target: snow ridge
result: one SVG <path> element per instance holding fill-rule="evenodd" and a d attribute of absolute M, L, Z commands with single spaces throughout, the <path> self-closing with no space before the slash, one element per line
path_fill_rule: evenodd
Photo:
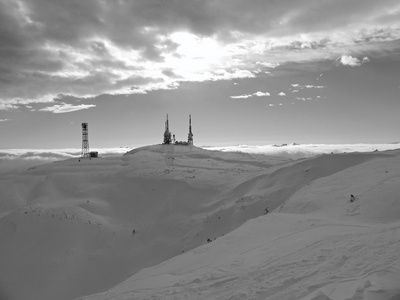
<path fill-rule="evenodd" d="M 395 299 L 400 296 L 400 255 L 398 251 L 400 236 L 400 151 L 322 155 L 317 157 L 293 161 L 284 158 L 206 150 L 192 146 L 155 145 L 132 150 L 124 156 L 82 160 L 72 159 L 34 167 L 21 174 L 0 177 L 0 241 L 0 296 L 5 299 L 87 299 L 300 299 L 309 300 L 332 299 Z M 349 201 L 351 193 L 357 198 L 353 203 Z"/>

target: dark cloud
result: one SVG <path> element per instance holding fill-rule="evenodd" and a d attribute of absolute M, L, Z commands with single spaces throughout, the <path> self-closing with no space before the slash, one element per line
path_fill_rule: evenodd
<path fill-rule="evenodd" d="M 179 78 L 179 76 L 175 74 L 173 70 L 171 69 L 165 69 L 162 71 L 162 75 L 163 74 L 169 77 L 175 78 Z"/>
<path fill-rule="evenodd" d="M 100 41 L 93 41 L 90 45 L 91 48 L 93 52 L 94 52 L 100 56 L 109 57 L 111 56 L 104 42 Z"/>
<path fill-rule="evenodd" d="M 104 20 L 102 20 L 102 14 L 101 1 L 67 1 L 57 0 L 53 1 L 43 0 L 23 1 L 27 9 L 29 18 L 41 28 L 41 36 L 43 39 L 64 44 L 79 46 L 88 37 L 90 37 L 101 31 L 101 27 L 104 26 Z"/>
<path fill-rule="evenodd" d="M 239 42 L 242 37 L 249 38 L 255 35 L 264 36 L 266 44 L 264 55 L 269 51 L 276 51 L 278 56 L 281 51 L 322 50 L 335 47 L 340 42 L 330 39 L 330 33 L 340 29 L 352 42 L 360 44 L 396 40 L 399 36 L 400 17 L 398 0 L 373 1 L 369 0 L 330 1 L 308 0 L 269 1 L 221 0 L 206 1 L 202 0 L 148 0 L 144 1 L 104 0 L 67 1 L 63 0 L 20 0 L 16 1 L 0 0 L 0 78 L 1 100 L 6 101 L 17 98 L 24 103 L 31 101 L 50 101 L 54 95 L 67 94 L 79 97 L 123 90 L 138 84 L 136 78 L 141 78 L 144 84 L 149 82 L 148 78 L 163 80 L 165 74 L 169 79 L 178 77 L 172 69 L 162 68 L 158 73 L 152 68 L 153 75 L 147 70 L 142 70 L 133 62 L 163 63 L 168 53 L 179 59 L 181 54 L 175 53 L 180 46 L 169 37 L 175 31 L 187 31 L 199 36 L 216 38 L 222 43 Z M 317 38 L 305 40 L 293 39 L 268 48 L 268 39 L 291 37 L 297 34 L 310 35 L 317 34 Z M 234 57 L 242 60 L 251 54 Z M 115 48 L 126 52 L 121 56 Z M 281 60 L 287 59 L 283 54 Z"/>
<path fill-rule="evenodd" d="M 394 10 L 400 4 L 396 1 L 392 0 L 375 1 L 369 0 L 352 0 L 343 2 L 341 1 L 302 1 L 303 3 L 301 12 L 294 15 L 290 22 L 290 30 L 297 30 L 309 32 L 328 31 L 332 30 L 334 28 L 345 28 L 350 31 L 357 28 L 361 24 L 368 25 L 367 28 L 371 25 L 380 25 L 386 23 L 382 20 L 377 22 L 382 16 L 387 16 L 389 11 Z M 398 10 L 396 15 L 399 15 Z"/>

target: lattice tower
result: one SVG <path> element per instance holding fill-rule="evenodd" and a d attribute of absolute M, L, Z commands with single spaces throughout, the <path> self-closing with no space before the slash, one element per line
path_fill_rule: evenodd
<path fill-rule="evenodd" d="M 90 157 L 89 151 L 90 152 L 89 148 L 88 131 L 88 123 L 82 123 L 82 146 L 81 157 L 84 158 Z"/>

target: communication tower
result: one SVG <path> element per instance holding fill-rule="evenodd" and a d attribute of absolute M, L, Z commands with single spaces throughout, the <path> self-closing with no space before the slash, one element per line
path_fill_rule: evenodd
<path fill-rule="evenodd" d="M 193 136 L 191 122 L 191 115 L 189 115 L 189 126 L 188 141 L 188 145 L 193 145 Z"/>
<path fill-rule="evenodd" d="M 164 135 L 163 144 L 171 144 L 172 141 L 171 136 L 171 131 L 170 133 L 169 128 L 168 113 L 167 116 L 165 124 L 165 130 Z"/>
<path fill-rule="evenodd" d="M 88 123 L 82 123 L 82 147 L 81 158 L 86 158 L 90 157 L 89 145 L 88 136 Z"/>

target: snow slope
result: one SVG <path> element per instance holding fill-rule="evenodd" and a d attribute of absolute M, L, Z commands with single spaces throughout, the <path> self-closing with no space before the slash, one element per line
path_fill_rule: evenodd
<path fill-rule="evenodd" d="M 226 155 L 193 147 L 152 146 L 133 150 L 132 155 L 85 160 L 71 159 L 38 166 L 17 175 L 5 175 L 0 178 L 0 284 L 0 290 L 6 299 L 69 299 L 82 295 L 104 290 L 113 286 L 143 268 L 156 264 L 187 250 L 203 244 L 209 236 L 210 224 L 203 225 L 212 218 L 211 213 L 224 202 L 231 186 L 248 174 L 257 173 L 273 164 L 283 162 L 278 158 L 270 158 L 266 161 L 264 157 L 244 154 L 232 154 Z M 226 228 L 221 228 L 221 235 L 244 223 L 245 217 L 226 222 Z"/>
<path fill-rule="evenodd" d="M 316 218 L 305 218 L 298 215 L 271 213 L 270 215 L 252 220 L 233 232 L 207 245 L 195 249 L 153 267 L 144 269 L 109 291 L 81 299 L 261 299 L 399 299 L 400 295 L 399 224 L 374 228 L 352 223 L 330 222 Z"/>
<path fill-rule="evenodd" d="M 326 155 L 296 161 L 241 153 L 225 153 L 192 147 L 157 145 L 132 150 L 126 156 L 85 160 L 72 159 L 36 167 L 17 175 L 0 177 L 0 298 L 11 299 L 66 299 L 101 292 L 81 299 L 351 299 L 400 299 L 400 162 L 399 151 Z M 356 201 L 349 202 L 350 194 L 356 195 Z M 265 215 L 265 207 L 271 212 Z"/>

